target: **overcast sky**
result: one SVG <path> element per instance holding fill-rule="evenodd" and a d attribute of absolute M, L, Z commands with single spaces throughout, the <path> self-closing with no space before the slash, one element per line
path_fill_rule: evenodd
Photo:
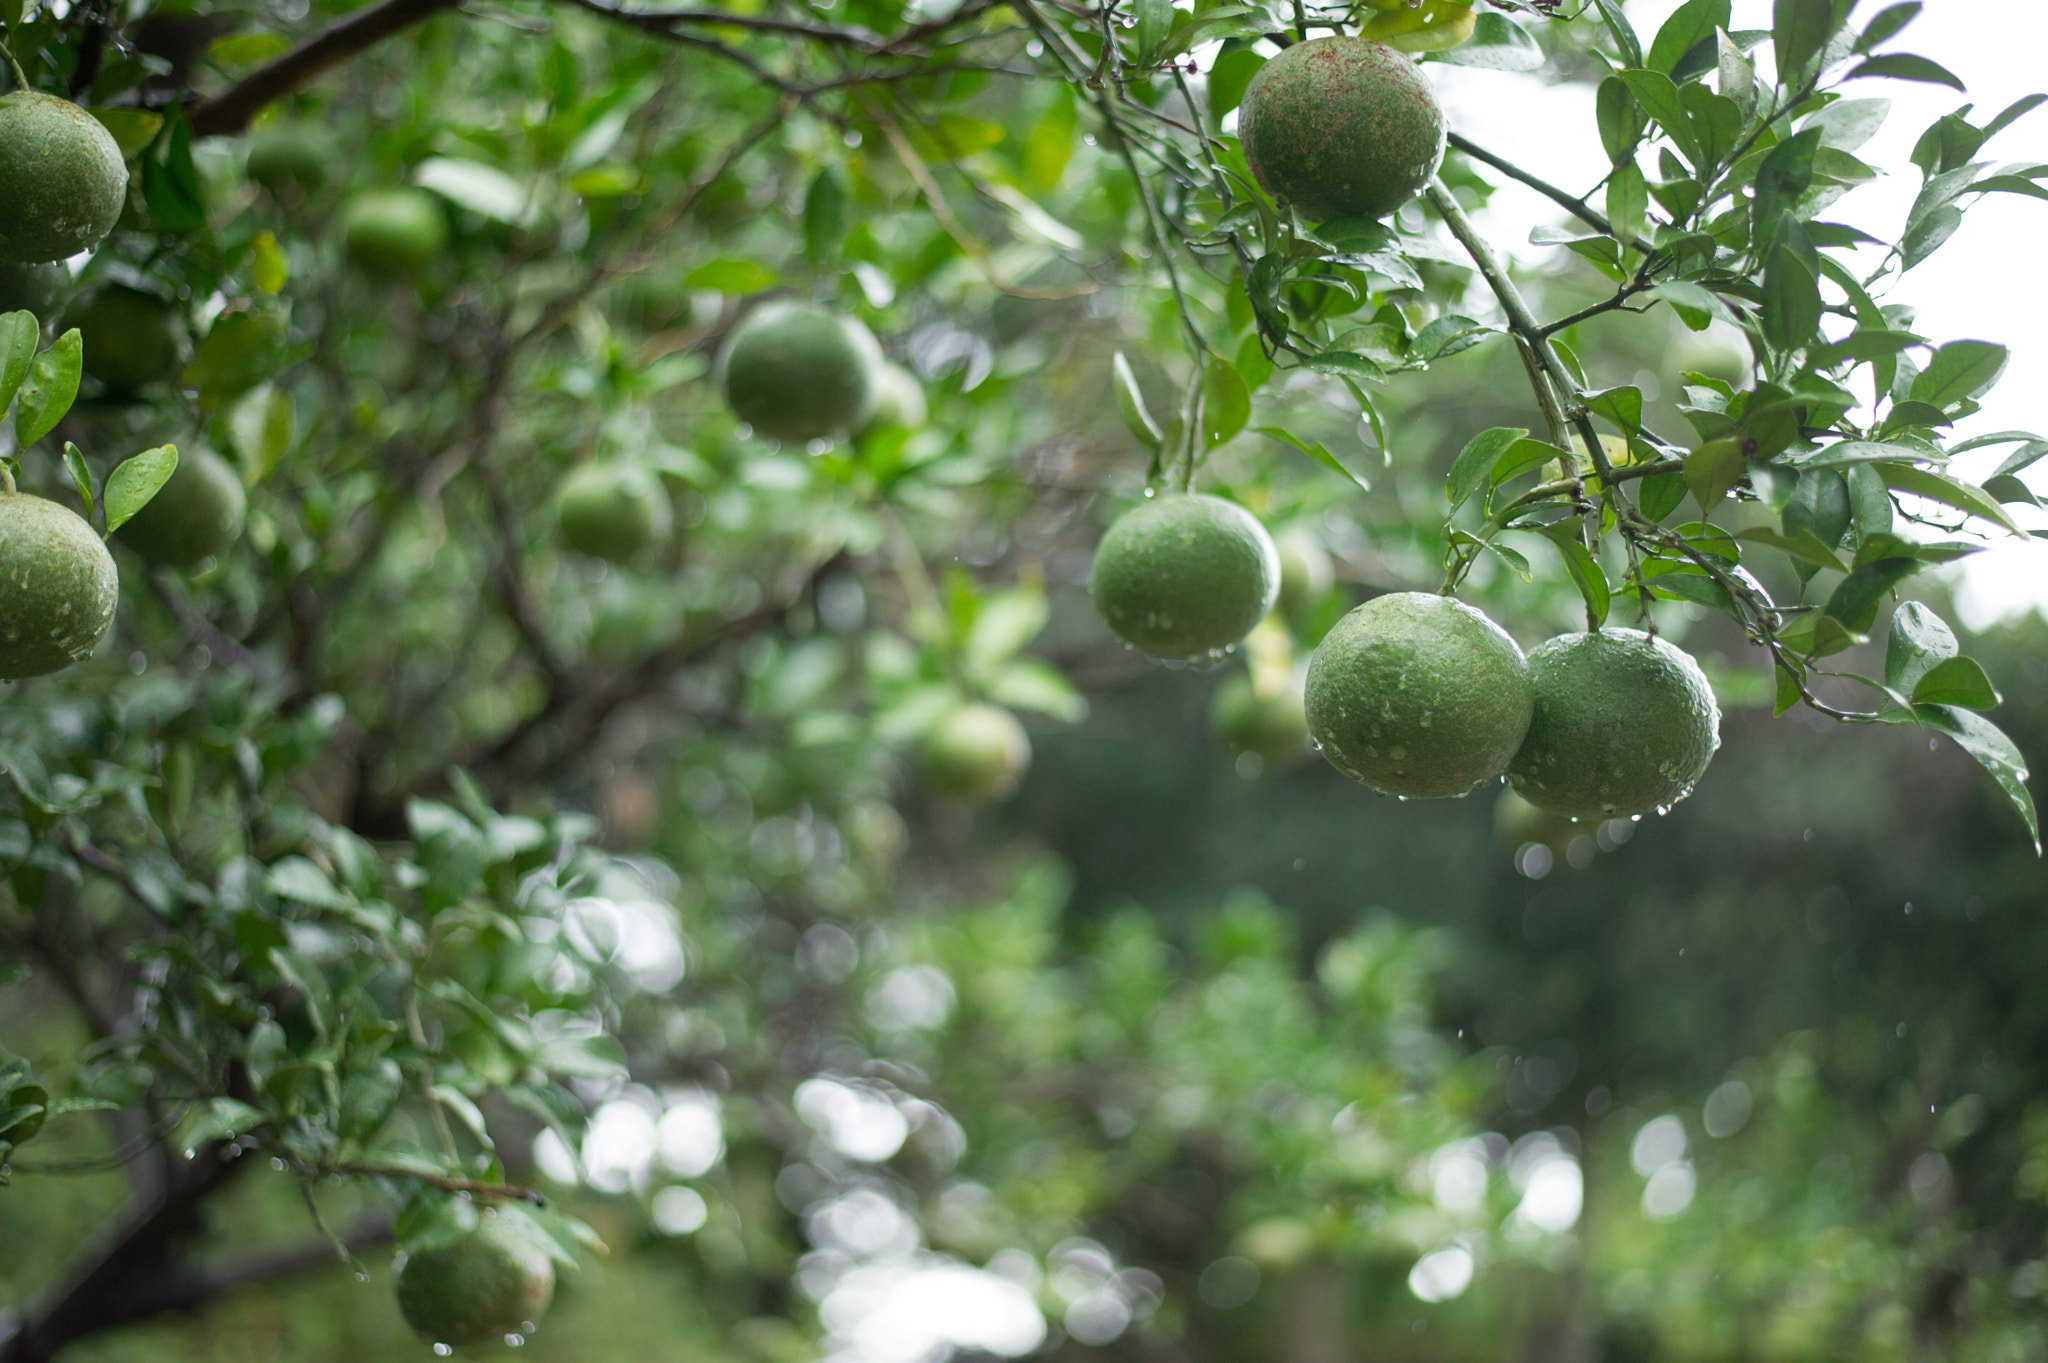
<path fill-rule="evenodd" d="M 1963 228 L 1935 255 L 1912 272 L 1886 299 L 1918 307 L 1917 331 L 1937 341 L 1971 338 L 1999 341 L 2013 349 L 2012 365 L 1964 433 L 2014 429 L 2048 431 L 2048 269 L 2041 245 L 2048 240 L 2048 201 L 1994 194 L 1968 210 Z M 1859 154 L 1872 165 L 1895 167 L 1894 175 L 1850 193 L 1826 216 L 1895 239 L 1921 178 L 1906 157 L 1921 131 L 1938 117 L 1974 102 L 1976 123 L 2026 94 L 2047 90 L 2048 4 L 2040 0 L 1929 0 L 1925 13 L 1883 49 L 1919 53 L 1954 71 L 1970 88 L 1966 96 L 1941 86 L 1886 80 L 1858 81 L 1848 90 L 1854 98 L 1888 97 L 1895 105 L 1884 131 Z M 1545 86 L 1536 78 L 1431 65 L 1459 131 L 1568 189 L 1595 184 L 1606 167 L 1592 128 L 1592 90 L 1582 86 Z M 2032 608 L 2048 612 L 2048 542 L 2003 544 L 1962 564 L 1958 605 L 1966 624 L 1978 625 Z M 1516 187 L 1496 199 L 1492 216 L 1499 244 L 1527 255 L 1526 224 L 1557 217 L 1548 202 Z M 1979 156 L 1993 162 L 2048 160 L 2048 105 L 2001 133 Z M 1625 7 L 1646 45 L 1679 0 L 1633 0 Z M 1734 28 L 1769 28 L 1770 0 L 1733 0 Z M 1983 477 L 2000 454 L 1965 455 L 1958 471 Z M 1884 8 L 1887 0 L 1862 0 L 1851 20 L 1859 25 Z M 2048 515 L 2022 508 L 2021 522 L 2048 532 Z M 2037 491 L 2048 492 L 2048 472 L 2038 469 L 2029 477 Z"/>

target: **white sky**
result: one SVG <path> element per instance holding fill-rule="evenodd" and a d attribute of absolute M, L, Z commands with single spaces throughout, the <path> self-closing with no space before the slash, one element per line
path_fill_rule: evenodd
<path fill-rule="evenodd" d="M 2040 244 L 2048 238 L 2048 201 L 1994 194 L 1968 210 L 1963 228 L 1886 298 L 1919 307 L 1916 330 L 1937 341 L 1971 338 L 2001 342 L 2014 350 L 2009 370 L 1963 433 L 2048 429 L 2048 274 Z M 1920 180 L 1907 157 L 1920 132 L 1938 117 L 1973 101 L 1978 124 L 2019 97 L 2048 88 L 2040 53 L 2048 50 L 2048 4 L 2038 0 L 1933 0 L 1917 20 L 1883 49 L 1919 53 L 1954 71 L 1970 89 L 1966 96 L 1942 86 L 1887 80 L 1863 80 L 1850 87 L 1852 98 L 1888 97 L 1895 104 L 1884 130 L 1859 155 L 1874 166 L 1896 168 L 1893 175 L 1846 195 L 1826 216 L 1895 239 Z M 1584 86 L 1545 86 L 1536 78 L 1434 65 L 1430 69 L 1451 110 L 1454 126 L 1484 146 L 1571 190 L 1584 189 L 1604 174 L 1603 154 L 1592 132 L 1592 91 Z M 1964 562 L 1959 571 L 1958 608 L 1965 624 L 1978 626 L 2034 608 L 2048 612 L 2048 541 L 2008 542 Z M 1510 185 L 1495 201 L 1489 223 L 1499 244 L 1526 254 L 1526 225 L 1556 220 L 1556 208 L 1532 192 Z M 2002 132 L 1979 157 L 1994 162 L 2048 160 L 2048 105 Z M 1680 0 L 1633 0 L 1625 7 L 1645 46 Z M 1733 0 L 1733 28 L 1770 28 L 1770 0 Z M 1986 476 L 2002 452 L 1988 451 L 1958 464 L 1965 476 Z M 2019 507 L 2021 523 L 2048 533 L 2048 515 Z M 1881 0 L 1862 0 L 1851 22 L 1860 24 L 1886 6 Z M 2039 470 L 2029 478 L 2038 492 L 2048 488 Z"/>

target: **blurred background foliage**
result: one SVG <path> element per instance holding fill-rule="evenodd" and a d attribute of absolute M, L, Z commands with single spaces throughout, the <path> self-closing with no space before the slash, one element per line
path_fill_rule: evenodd
<path fill-rule="evenodd" d="M 419 1163 L 540 1188 L 600 1238 L 524 1350 L 536 1358 L 918 1363 L 940 1354 L 1211 1361 L 2048 1358 L 2048 998 L 2037 983 L 2048 875 L 1980 770 L 1922 733 L 1771 716 L 1769 673 L 1728 621 L 1677 601 L 1656 608 L 1721 692 L 1724 749 L 1694 798 L 1647 822 L 1558 826 L 1500 794 L 1425 805 L 1379 800 L 1299 750 L 1234 751 L 1211 730 L 1213 696 L 1247 665 L 1166 669 L 1116 645 L 1082 590 L 1099 526 L 1142 492 L 1147 457 L 1116 416 L 1112 356 L 1168 411 L 1180 317 L 1153 279 L 1137 191 L 1064 85 L 958 69 L 846 97 L 818 118 L 776 83 L 824 78 L 811 57 L 747 34 L 779 77 L 568 10 L 477 8 L 375 49 L 238 138 L 156 139 L 130 216 L 74 286 L 132 285 L 163 301 L 185 370 L 132 384 L 93 379 L 63 431 L 95 466 L 170 439 L 229 455 L 251 491 L 248 531 L 230 553 L 181 576 L 126 556 L 117 637 L 76 673 L 18 685 L 0 722 L 13 793 L 0 1039 L 54 1090 L 121 1110 L 67 1114 L 15 1156 L 0 1204 L 0 1304 L 29 1311 L 124 1213 L 218 1165 L 132 1325 L 80 1339 L 66 1360 L 331 1360 L 429 1355 L 391 1307 L 389 1225 Z M 1437 581 L 1444 470 L 1474 431 L 1531 421 L 1518 361 L 1500 340 L 1396 377 L 1382 393 L 1388 466 L 1340 393 L 1297 369 L 1259 386 L 1259 417 L 1329 446 L 1369 492 L 1253 433 L 1220 447 L 1203 475 L 1332 572 L 1291 596 L 1262 656 L 1285 672 L 1358 599 Z M 778 450 L 735 428 L 709 380 L 717 347 L 753 301 L 790 292 L 858 315 L 924 386 L 931 418 L 818 451 Z M 93 88 L 220 86 L 330 14 L 221 5 L 151 10 Z M 1026 711 L 1034 758 L 1015 797 L 977 811 L 923 789 L 913 753 L 937 715 L 970 696 Z M 559 546 L 552 496 L 569 468 L 603 456 L 659 475 L 676 531 L 635 563 L 604 564 Z M 451 242 L 414 281 L 372 280 L 345 266 L 335 222 L 351 192 L 410 181 L 440 196 Z M 1656 315 L 1592 321 L 1570 336 L 1596 383 L 1667 376 L 1650 419 L 1675 427 L 1676 374 L 1745 363 Z M 1970 641 L 2008 697 L 1997 718 L 2029 755 L 2048 750 L 2048 626 L 2035 616 Z M 1581 619 L 1578 593 L 1552 562 L 1525 584 L 1486 559 L 1465 589 L 1528 645 Z M 1464 305 L 1465 272 L 1429 261 L 1362 314 L 1412 334 Z M 356 1038 L 302 1082 L 268 1082 L 316 1050 L 305 1001 L 354 979 Z M 254 184 L 248 149 L 281 128 L 320 142 L 318 183 Z M 1598 23 L 1532 24 L 1556 77 L 1585 79 Z M 1188 295 L 1203 327 L 1243 340 L 1253 321 L 1227 279 L 1200 279 Z M 1591 272 L 1567 265 L 1524 281 L 1554 316 L 1602 296 Z M 429 1000 L 413 1035 L 364 958 L 374 941 Z M 968 42 L 998 65 L 1032 40 L 988 10 Z M 887 33 L 916 19 L 879 0 L 815 9 Z M 949 225 L 918 178 L 952 165 Z M 62 469 L 30 451 L 25 482 L 55 496 Z M 53 31 L 43 59 L 67 80 L 80 53 Z M 1446 175 L 1477 203 L 1489 181 L 1456 158 Z M 308 1221 L 308 1199 L 355 1256 L 344 1264 Z"/>

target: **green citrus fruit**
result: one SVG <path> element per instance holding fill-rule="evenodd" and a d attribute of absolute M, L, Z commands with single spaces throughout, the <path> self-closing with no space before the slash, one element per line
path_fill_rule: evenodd
<path fill-rule="evenodd" d="M 1556 637 L 1533 649 L 1528 658 L 1535 704 L 1528 732 L 1508 769 L 1514 789 L 1540 809 L 1573 818 L 1605 819 L 1661 811 L 1689 794 L 1719 746 L 1719 711 L 1707 679 L 1689 654 L 1666 641 L 1634 630 L 1616 628 Z"/>
<path fill-rule="evenodd" d="M 641 270 L 624 278 L 614 287 L 611 296 L 610 314 L 628 327 L 654 332 L 691 324 L 695 314 L 694 292 L 684 282 L 681 274 L 669 268 Z"/>
<path fill-rule="evenodd" d="M 982 803 L 1012 793 L 1030 763 L 1030 745 L 1024 729 L 1009 711 L 984 703 L 969 703 L 954 710 L 929 733 L 921 753 L 921 765 L 926 780 L 936 791 L 970 803 Z"/>
<path fill-rule="evenodd" d="M 1243 95 L 1240 134 L 1244 154 L 1259 183 L 1277 200 L 1289 202 L 1310 220 L 1383 217 L 1410 201 L 1426 187 L 1440 165 L 1446 143 L 1446 119 L 1430 85 L 1409 58 L 1380 43 L 1334 35 L 1293 45 L 1258 70 Z"/>
<path fill-rule="evenodd" d="M 1306 711 L 1314 739 L 1335 768 L 1379 792 L 1413 798 L 1460 797 L 1503 772 L 1529 725 L 1532 701 L 1527 660 L 1513 640 L 1484 614 L 1447 596 L 1411 592 L 1379 596 L 1352 611 L 1336 624 L 1312 655 L 1306 686 Z"/>
<path fill-rule="evenodd" d="M 118 597 L 118 578 L 113 559 L 87 521 L 55 502 L 16 492 L 0 492 L 0 678 L 13 679 L 41 675 L 60 670 L 87 657 L 111 626 Z"/>
<path fill-rule="evenodd" d="M 1150 500 L 1129 511 L 1110 527 L 1097 550 L 1088 586 L 1096 609 L 1117 635 L 1150 655 L 1168 659 L 1192 659 L 1235 645 L 1271 610 L 1278 591 L 1280 566 L 1274 543 L 1254 516 L 1236 504 L 1208 495 L 1177 495 Z"/>
<path fill-rule="evenodd" d="M 245 164 L 248 179 L 264 187 L 273 197 L 304 197 L 317 192 L 326 184 L 331 170 L 341 155 L 335 140 L 318 126 L 294 122 L 264 129 L 251 136 Z"/>
<path fill-rule="evenodd" d="M 668 500 L 656 478 L 641 468 L 623 462 L 609 461 L 584 465 L 572 471 L 562 482 L 557 504 L 558 518 L 564 541 L 577 552 L 614 562 L 627 562 L 669 531 L 670 519 Z"/>
<path fill-rule="evenodd" d="M 42 321 L 49 321 L 71 287 L 71 275 L 60 262 L 26 264 L 0 260 L 0 313 L 26 310 Z"/>
<path fill-rule="evenodd" d="M 440 200 L 426 190 L 403 186 L 365 190 L 352 197 L 342 212 L 343 246 L 351 262 L 372 278 L 398 280 L 416 276 L 446 249 L 449 237 L 448 222 Z"/>
<path fill-rule="evenodd" d="M 184 326 L 178 305 L 156 294 L 113 283 L 95 291 L 65 319 L 81 331 L 84 373 L 113 391 L 127 393 L 174 377 L 182 365 L 184 349 Z"/>
<path fill-rule="evenodd" d="M 881 352 L 872 335 L 858 321 L 806 306 L 786 302 L 764 305 L 747 318 L 732 338 L 723 360 L 725 394 L 734 414 L 764 436 L 793 444 L 840 436 L 863 426 L 874 403 Z"/>
<path fill-rule="evenodd" d="M 1291 686 L 1272 696 L 1260 695 L 1251 677 L 1240 673 L 1227 678 L 1216 690 L 1210 713 L 1214 729 L 1233 751 L 1254 753 L 1267 763 L 1279 763 L 1304 755 L 1309 734 L 1302 693 Z"/>
<path fill-rule="evenodd" d="M 506 1335 L 524 1331 L 544 1314 L 553 1296 L 555 1270 L 546 1251 L 495 1216 L 486 1216 L 476 1230 L 452 1243 L 409 1256 L 399 1274 L 395 1290 L 405 1321 L 423 1336 L 440 1344 L 462 1345 L 497 1342 Z"/>
<path fill-rule="evenodd" d="M 915 376 L 901 366 L 885 361 L 876 372 L 875 395 L 866 428 L 896 427 L 911 430 L 919 429 L 927 422 L 928 406 L 923 388 Z"/>
<path fill-rule="evenodd" d="M 248 500 L 240 477 L 223 458 L 203 446 L 182 450 L 176 470 L 145 507 L 116 531 L 117 536 L 151 564 L 184 570 L 226 551 L 241 535 Z"/>
<path fill-rule="evenodd" d="M 92 248 L 112 230 L 126 202 L 128 174 L 122 153 L 111 134 L 85 110 L 63 99 L 32 91 L 17 91 L 0 98 L 0 258 L 27 263 L 59 261 Z"/>
<path fill-rule="evenodd" d="M 1470 40 L 1476 28 L 1476 14 L 1469 0 L 1421 0 L 1417 3 L 1402 0 L 1394 4 L 1374 4 L 1381 12 L 1361 27 L 1359 36 L 1406 52 L 1417 53 L 1448 50 Z"/>
<path fill-rule="evenodd" d="M 1334 566 L 1328 551 L 1314 533 L 1305 526 L 1295 524 L 1274 538 L 1280 564 L 1279 607 L 1290 618 L 1302 617 L 1327 594 L 1334 580 Z"/>

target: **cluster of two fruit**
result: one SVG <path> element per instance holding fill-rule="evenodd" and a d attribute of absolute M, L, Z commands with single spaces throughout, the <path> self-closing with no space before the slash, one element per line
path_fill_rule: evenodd
<path fill-rule="evenodd" d="M 1690 656 L 1659 637 L 1628 629 L 1607 629 L 1552 638 L 1528 655 L 1486 615 L 1448 596 L 1408 592 L 1375 597 L 1343 617 L 1318 644 L 1307 671 L 1306 710 L 1312 740 L 1335 768 L 1381 793 L 1416 799 L 1462 796 L 1504 774 L 1531 804 L 1566 817 L 1600 819 L 1659 812 L 1689 793 L 1718 747 L 1718 710 L 1706 679 Z M 1242 639 L 1274 605 L 1279 579 L 1278 553 L 1259 521 L 1243 508 L 1213 496 L 1184 495 L 1153 498 L 1116 521 L 1099 546 L 1089 585 L 1097 609 L 1119 638 L 1156 657 L 1184 660 L 1218 656 Z"/>

